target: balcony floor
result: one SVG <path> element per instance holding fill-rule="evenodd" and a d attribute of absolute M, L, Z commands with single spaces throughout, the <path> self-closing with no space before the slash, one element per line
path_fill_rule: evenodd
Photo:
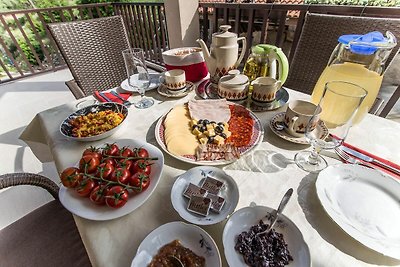
<path fill-rule="evenodd" d="M 40 75 L 4 84 L 0 86 L 0 103 L 1 109 L 0 118 L 1 122 L 0 133 L 0 144 L 1 148 L 0 159 L 0 174 L 12 172 L 29 172 L 38 173 L 48 177 L 59 183 L 58 175 L 53 163 L 41 163 L 33 154 L 29 147 L 23 142 L 18 139 L 22 131 L 38 112 L 57 106 L 75 99 L 63 82 L 73 79 L 68 69 L 58 71 Z M 0 229 L 36 207 L 52 199 L 44 194 L 38 189 L 33 198 L 28 199 L 27 188 L 23 187 L 0 191 L 0 211 L 6 211 L 0 218 Z M 387 118 L 400 122 L 400 100 Z M 388 98 L 395 88 L 394 86 L 385 88 L 381 93 L 384 100 Z M 8 200 L 22 197 L 28 200 L 19 203 L 30 203 L 21 207 L 17 202 Z"/>

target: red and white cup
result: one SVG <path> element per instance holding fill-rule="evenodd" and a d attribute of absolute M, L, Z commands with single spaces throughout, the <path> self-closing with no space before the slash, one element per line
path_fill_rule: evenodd
<path fill-rule="evenodd" d="M 177 48 L 166 51 L 162 53 L 163 60 L 165 64 L 166 69 L 169 70 L 180 69 L 185 71 L 187 81 L 195 82 L 199 81 L 206 77 L 208 73 L 208 71 L 203 55 L 201 48 L 195 47 L 184 47 L 182 48 Z"/>

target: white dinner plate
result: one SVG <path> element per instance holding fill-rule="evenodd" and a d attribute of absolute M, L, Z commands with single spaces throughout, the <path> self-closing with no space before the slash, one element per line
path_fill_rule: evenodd
<path fill-rule="evenodd" d="M 376 170 L 358 165 L 342 164 L 327 167 L 319 173 L 316 183 L 317 194 L 324 208 L 330 217 L 346 232 L 352 237 L 364 245 L 382 254 L 393 258 L 400 259 L 400 182 L 383 173 Z"/>
<path fill-rule="evenodd" d="M 128 146 L 131 148 L 138 147 L 142 147 L 146 149 L 151 157 L 157 157 L 157 159 L 152 166 L 150 177 L 150 186 L 144 191 L 135 195 L 131 193 L 129 194 L 129 198 L 127 202 L 123 207 L 115 209 L 107 206 L 99 206 L 90 201 L 90 199 L 81 197 L 76 193 L 74 189 L 67 188 L 61 185 L 59 193 L 59 198 L 64 207 L 72 213 L 83 218 L 99 221 L 110 220 L 123 216 L 130 213 L 141 206 L 150 196 L 155 190 L 159 182 L 164 164 L 164 160 L 163 153 L 156 147 L 148 143 L 138 140 L 123 139 L 116 142 L 119 147 Z"/>
<path fill-rule="evenodd" d="M 147 91 L 155 89 L 160 85 L 160 75 L 162 74 L 150 74 L 150 84 L 148 88 L 145 90 Z M 120 86 L 120 90 L 123 92 L 137 92 L 137 90 L 136 89 L 129 86 L 128 81 L 126 78 L 121 84 Z"/>
<path fill-rule="evenodd" d="M 236 208 L 239 198 L 239 191 L 236 183 L 231 176 L 227 175 L 224 171 L 216 167 L 204 166 L 199 166 L 191 169 L 179 176 L 176 180 L 171 191 L 171 201 L 174 208 L 182 218 L 191 223 L 202 225 L 210 225 L 218 223 L 227 218 Z M 187 210 L 189 199 L 183 196 L 183 193 L 189 184 L 191 183 L 201 187 L 203 181 L 208 175 L 220 181 L 225 183 L 224 187 L 220 190 L 218 196 L 225 198 L 225 203 L 222 207 L 221 211 L 217 213 L 210 211 L 208 216 L 204 216 L 198 215 Z"/>
<path fill-rule="evenodd" d="M 265 217 L 273 211 L 273 209 L 265 206 L 253 206 L 243 208 L 235 212 L 228 220 L 224 228 L 222 239 L 223 243 L 225 256 L 229 266 L 242 267 L 247 266 L 243 258 L 242 254 L 238 253 L 235 249 L 236 240 L 238 235 L 245 231 L 248 232 L 253 225 L 257 225 L 262 218 L 264 218 L 264 222 L 269 224 L 268 220 Z M 281 214 L 274 227 L 277 232 L 283 234 L 284 240 L 287 243 L 288 249 L 293 259 L 288 266 L 293 267 L 306 267 L 311 266 L 311 258 L 309 249 L 300 231 L 294 223 L 289 218 L 282 214 Z"/>
<path fill-rule="evenodd" d="M 221 260 L 219 251 L 212 237 L 204 230 L 197 226 L 177 221 L 178 222 L 172 222 L 162 225 L 154 230 L 142 241 L 132 262 L 131 267 L 141 267 L 148 266 L 152 259 L 158 252 L 159 249 L 165 245 L 175 240 L 179 240 L 183 246 L 190 249 L 196 254 L 205 258 L 206 262 L 206 267 L 221 267 Z"/>
<path fill-rule="evenodd" d="M 109 137 L 122 128 L 126 121 L 128 114 L 128 108 L 124 105 L 113 102 L 111 103 L 106 103 L 96 104 L 84 107 L 78 110 L 71 114 L 65 119 L 63 121 L 60 125 L 60 130 L 61 134 L 69 139 L 76 141 L 83 141 L 90 142 L 100 140 Z M 113 128 L 103 133 L 97 135 L 85 137 L 74 137 L 72 134 L 73 127 L 70 123 L 71 120 L 77 118 L 75 117 L 87 115 L 90 113 L 94 113 L 106 110 L 111 110 L 115 112 L 119 112 L 123 114 L 124 118 L 120 124 Z"/>
<path fill-rule="evenodd" d="M 173 157 L 184 162 L 185 162 L 197 165 L 205 165 L 212 166 L 223 165 L 231 163 L 237 160 L 237 159 L 228 160 L 224 160 L 206 161 L 205 160 L 199 161 L 196 160 L 194 155 L 192 156 L 178 156 L 171 153 L 168 150 L 165 142 L 164 133 L 165 128 L 163 123 L 165 118 L 168 112 L 159 119 L 156 125 L 155 130 L 155 136 L 157 142 L 164 151 Z M 263 138 L 264 132 L 262 125 L 260 121 L 254 113 L 249 110 L 249 113 L 252 118 L 254 122 L 252 137 L 249 145 L 244 147 L 240 147 L 239 149 L 240 157 L 248 153 L 257 147 L 257 145 L 261 142 Z M 227 102 L 231 105 L 238 105 L 244 109 L 246 108 L 242 106 L 231 102 Z"/>

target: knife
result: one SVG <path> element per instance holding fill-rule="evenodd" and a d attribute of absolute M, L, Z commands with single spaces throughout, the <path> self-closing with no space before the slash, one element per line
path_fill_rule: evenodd
<path fill-rule="evenodd" d="M 373 158 L 359 152 L 350 148 L 345 146 L 341 146 L 340 148 L 347 153 L 360 159 L 366 162 L 372 163 L 377 165 L 390 171 L 398 175 L 400 175 L 400 170 L 397 169 L 385 163 Z"/>
<path fill-rule="evenodd" d="M 106 96 L 103 92 L 99 92 L 99 95 L 103 98 L 108 102 L 114 102 Z"/>

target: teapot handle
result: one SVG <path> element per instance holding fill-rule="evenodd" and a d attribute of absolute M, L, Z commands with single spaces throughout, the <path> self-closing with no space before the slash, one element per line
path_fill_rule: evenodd
<path fill-rule="evenodd" d="M 241 41 L 242 41 L 242 50 L 240 55 L 234 66 L 236 68 L 238 67 L 241 61 L 242 61 L 246 51 L 246 45 L 247 47 L 246 38 L 244 37 L 240 37 L 236 40 Z"/>

